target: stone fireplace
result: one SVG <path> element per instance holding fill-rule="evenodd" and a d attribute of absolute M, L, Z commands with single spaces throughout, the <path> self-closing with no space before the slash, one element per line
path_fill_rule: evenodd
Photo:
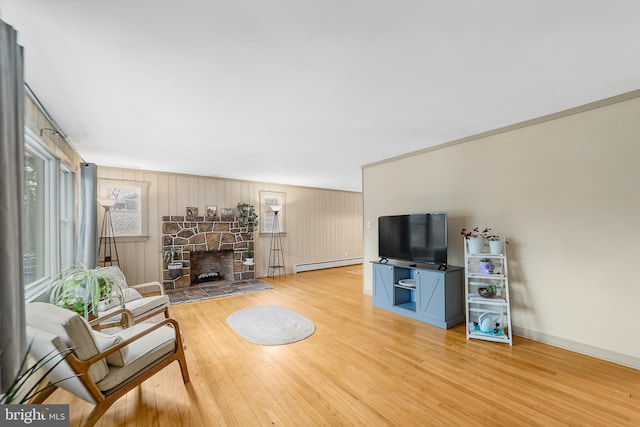
<path fill-rule="evenodd" d="M 166 290 L 173 290 L 190 286 L 197 283 L 212 280 L 226 280 L 234 282 L 254 279 L 254 265 L 246 265 L 247 251 L 253 251 L 254 244 L 253 237 L 247 231 L 247 227 L 241 227 L 236 217 L 224 218 L 169 216 L 162 216 L 162 239 L 163 247 L 173 245 L 180 249 L 174 259 L 183 263 L 181 275 L 175 279 L 171 278 L 167 265 L 167 260 L 163 261 L 163 283 Z"/>

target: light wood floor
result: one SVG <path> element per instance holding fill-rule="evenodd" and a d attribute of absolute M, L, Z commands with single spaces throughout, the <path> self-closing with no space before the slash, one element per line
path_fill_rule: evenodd
<path fill-rule="evenodd" d="M 117 402 L 99 422 L 98 426 L 362 426 L 409 425 L 440 426 L 555 426 L 640 426 L 640 371 L 620 366 L 517 337 L 512 348 L 504 344 L 465 339 L 464 325 L 445 331 L 371 306 L 371 298 L 362 294 L 361 266 L 353 266 L 288 275 L 287 279 L 267 280 L 275 289 L 236 296 L 178 305 L 170 310 L 184 330 L 191 382 L 183 386 L 177 363 L 169 367 Z M 226 325 L 226 317 L 237 310 L 256 305 L 280 305 L 297 311 L 315 322 L 317 331 L 305 341 L 283 346 L 260 346 L 247 343 Z M 71 403 L 71 426 L 78 425 L 91 409 L 90 405 L 58 389 L 46 403 Z"/>

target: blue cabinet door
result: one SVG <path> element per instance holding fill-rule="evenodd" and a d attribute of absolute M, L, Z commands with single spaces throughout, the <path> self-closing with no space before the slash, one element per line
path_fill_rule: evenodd
<path fill-rule="evenodd" d="M 374 305 L 381 307 L 389 308 L 393 306 L 393 296 L 394 288 L 393 290 L 394 278 L 394 267 L 392 266 L 381 264 L 373 264 L 373 296 L 372 301 Z"/>
<path fill-rule="evenodd" d="M 416 314 L 440 321 L 445 321 L 445 274 L 429 270 L 416 270 Z"/>

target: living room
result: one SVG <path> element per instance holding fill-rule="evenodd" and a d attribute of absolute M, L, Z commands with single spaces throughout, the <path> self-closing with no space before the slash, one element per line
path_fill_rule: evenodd
<path fill-rule="evenodd" d="M 163 279 L 162 217 L 184 216 L 187 208 L 196 207 L 202 216 L 209 206 L 233 210 L 239 202 L 253 204 L 261 216 L 261 193 L 273 193 L 284 196 L 283 242 L 287 277 L 268 278 L 271 233 L 255 232 L 255 277 L 272 286 L 273 290 L 171 307 L 170 312 L 183 330 L 191 381 L 184 385 L 175 364 L 123 397 L 105 414 L 98 425 L 366 425 L 470 425 L 565 425 L 578 424 L 631 425 L 638 424 L 640 351 L 635 305 L 639 295 L 634 282 L 634 221 L 640 213 L 639 179 L 640 91 L 621 85 L 597 98 L 485 130 L 439 139 L 439 143 L 383 156 L 357 165 L 359 191 L 219 175 L 217 156 L 210 154 L 210 174 L 154 169 L 97 163 L 97 184 L 113 181 L 145 185 L 146 234 L 117 241 L 121 269 L 131 284 Z M 448 216 L 449 265 L 464 265 L 462 228 L 487 227 L 507 238 L 512 282 L 513 346 L 465 340 L 464 327 L 443 330 L 372 307 L 372 262 L 379 260 L 377 219 L 382 215 L 446 211 Z M 243 341 L 226 326 L 227 316 L 250 305 L 284 305 L 314 320 L 317 331 L 308 339 L 289 346 L 258 347 Z M 26 91 L 23 98 L 28 138 L 40 140 L 74 178 L 73 187 L 79 191 L 83 142 L 71 144 L 57 124 L 58 111 L 39 106 L 38 94 Z M 71 404 L 71 425 L 81 425 L 92 405 L 59 389 L 47 403 Z M 242 147 L 233 163 L 241 171 L 252 151 Z M 154 150 L 152 141 L 141 150 Z M 293 164 L 299 160 L 280 154 Z M 81 222 L 78 209 L 73 220 Z"/>

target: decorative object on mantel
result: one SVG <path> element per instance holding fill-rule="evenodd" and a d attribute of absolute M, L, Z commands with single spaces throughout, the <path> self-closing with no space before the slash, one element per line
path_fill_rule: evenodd
<path fill-rule="evenodd" d="M 282 205 L 270 205 L 269 208 L 274 212 L 273 228 L 271 242 L 269 261 L 268 267 L 269 265 L 268 277 L 275 277 L 278 271 L 278 275 L 282 270 L 282 275 L 286 278 L 285 262 L 283 253 L 281 235 L 279 225 L 279 213 L 282 209 Z"/>
<path fill-rule="evenodd" d="M 198 208 L 196 207 L 187 207 L 186 210 L 186 216 L 189 217 L 197 217 L 198 215 Z"/>
<path fill-rule="evenodd" d="M 207 205 L 206 208 L 206 217 L 204 217 L 208 220 L 214 220 L 217 216 L 217 206 L 213 205 Z"/>
<path fill-rule="evenodd" d="M 254 344 L 263 345 L 280 345 L 293 343 L 307 338 L 315 332 L 315 325 L 312 321 L 300 314 L 285 307 L 273 306 L 256 306 L 241 310 L 230 315 L 226 320 L 229 326 L 244 339 Z"/>
<path fill-rule="evenodd" d="M 229 208 L 221 208 L 220 211 L 220 220 L 223 221 L 228 221 L 233 220 L 234 216 L 233 209 Z"/>
<path fill-rule="evenodd" d="M 111 210 L 117 202 L 117 199 L 107 198 L 99 198 L 98 202 L 104 209 L 102 229 L 99 241 L 98 256 L 98 264 L 103 267 L 116 265 L 119 266 L 119 262 L 114 230 L 112 221 Z"/>

